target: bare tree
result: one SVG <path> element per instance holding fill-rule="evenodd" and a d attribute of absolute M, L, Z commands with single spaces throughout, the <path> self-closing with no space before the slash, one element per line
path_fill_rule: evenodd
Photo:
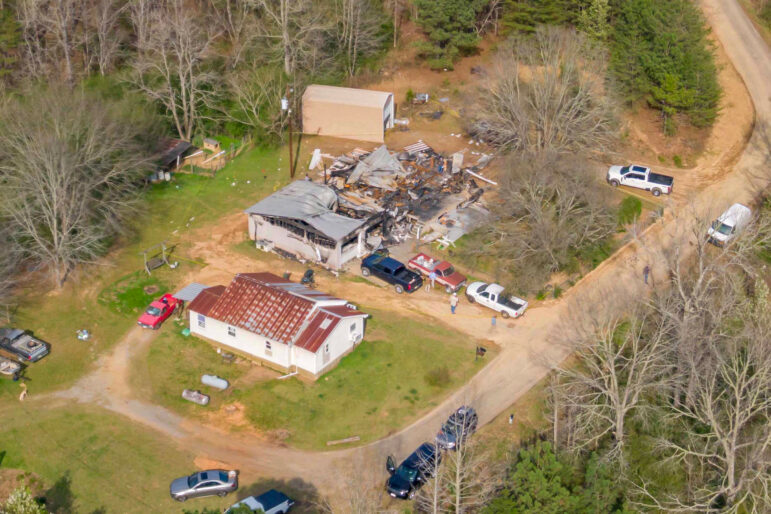
<path fill-rule="evenodd" d="M 15 276 L 18 270 L 21 259 L 21 253 L 19 248 L 11 234 L 11 230 L 0 219 L 0 307 L 3 311 L 4 317 L 8 318 L 8 309 L 12 302 L 13 291 L 16 284 Z"/>
<path fill-rule="evenodd" d="M 366 459 L 362 457 L 355 457 L 346 462 L 346 467 L 340 471 L 340 481 L 341 487 L 333 499 L 327 498 L 318 505 L 318 511 L 327 514 L 345 514 L 349 513 L 372 514 L 388 513 L 393 511 L 382 508 L 382 475 L 375 472 L 371 464 L 371 459 Z M 367 456 L 378 460 L 379 456 L 369 455 Z"/>
<path fill-rule="evenodd" d="M 18 12 L 24 35 L 25 47 L 25 64 L 29 74 L 46 73 L 50 70 L 56 69 L 61 63 L 63 76 L 68 82 L 72 83 L 75 73 L 73 64 L 78 40 L 76 29 L 81 20 L 82 10 L 82 0 L 20 0 L 18 6 Z"/>
<path fill-rule="evenodd" d="M 130 0 L 128 6 L 135 39 L 134 44 L 138 52 L 142 52 L 149 47 L 149 39 L 154 17 L 154 13 L 161 5 L 154 0 Z"/>
<path fill-rule="evenodd" d="M 698 366 L 687 371 L 695 377 L 690 400 L 672 408 L 671 416 L 677 436 L 659 439 L 659 448 L 673 461 L 683 463 L 692 487 L 689 495 L 673 495 L 661 498 L 648 493 L 647 484 L 641 486 L 645 503 L 670 511 L 767 512 L 771 507 L 771 396 L 771 318 L 766 290 L 765 297 L 744 321 L 744 329 L 739 336 L 721 344 L 706 344 L 711 358 L 701 360 Z"/>
<path fill-rule="evenodd" d="M 282 114 L 280 100 L 284 94 L 287 83 L 281 70 L 274 67 L 267 66 L 243 70 L 229 74 L 225 79 L 224 97 L 218 98 L 211 97 L 207 100 L 207 104 L 213 111 L 218 113 L 217 119 L 242 125 L 254 132 L 269 136 L 280 136 L 286 119 Z"/>
<path fill-rule="evenodd" d="M 573 350 L 578 362 L 575 366 L 558 368 L 558 381 L 554 387 L 563 405 L 574 413 L 572 428 L 574 432 L 575 449 L 588 447 L 607 435 L 612 436 L 613 444 L 608 456 L 622 460 L 624 446 L 626 442 L 626 423 L 630 415 L 642 408 L 642 400 L 645 395 L 660 388 L 668 377 L 669 365 L 667 340 L 662 325 L 643 315 L 639 317 L 602 319 L 583 313 L 586 322 L 570 323 L 571 327 L 566 327 L 567 343 Z M 623 304 L 628 302 L 616 301 Z"/>
<path fill-rule="evenodd" d="M 603 85 L 602 57 L 597 48 L 587 44 L 584 37 L 573 30 L 551 27 L 538 28 L 532 39 L 511 41 L 500 53 L 497 68 L 479 96 L 479 106 L 469 128 L 470 132 L 495 145 L 509 149 L 539 152 L 546 150 L 567 151 L 590 149 L 597 151 L 608 149 L 616 137 L 614 105 Z"/>
<path fill-rule="evenodd" d="M 142 141 L 153 136 L 144 113 L 126 113 L 125 106 L 106 103 L 99 98 L 63 88 L 30 91 L 25 98 L 7 103 L 0 112 L 0 180 L 2 184 L 0 212 L 24 249 L 28 258 L 41 264 L 58 286 L 62 285 L 71 270 L 80 263 L 91 262 L 104 251 L 109 237 L 124 230 L 126 218 L 130 212 L 144 171 L 148 169 L 148 154 Z"/>
<path fill-rule="evenodd" d="M 360 55 L 366 55 L 381 46 L 382 40 L 378 33 L 379 29 L 381 12 L 372 0 L 336 0 L 334 4 L 338 28 L 337 32 L 338 46 L 344 58 L 346 72 L 350 78 L 355 74 L 358 68 Z"/>
<path fill-rule="evenodd" d="M 224 35 L 230 46 L 230 51 L 228 55 L 230 68 L 234 69 L 238 67 L 247 51 L 251 48 L 258 35 L 258 28 L 255 17 L 253 1 L 245 0 L 210 0 L 213 11 Z"/>
<path fill-rule="evenodd" d="M 407 0 L 385 0 L 384 5 L 385 9 L 392 15 L 393 31 L 393 48 L 397 47 L 401 19 L 404 12 L 407 8 Z"/>
<path fill-rule="evenodd" d="M 112 70 L 120 50 L 121 40 L 118 33 L 118 25 L 120 18 L 129 5 L 123 0 L 97 0 L 89 5 L 88 17 L 90 29 L 95 40 L 95 55 L 99 73 L 103 76 Z"/>
<path fill-rule="evenodd" d="M 134 85 L 150 98 L 163 106 L 170 115 L 181 139 L 190 140 L 200 115 L 200 109 L 211 92 L 211 86 L 216 75 L 206 69 L 203 61 L 216 35 L 202 26 L 205 22 L 195 13 L 190 11 L 183 0 L 163 0 L 156 10 L 142 11 L 137 3 L 132 14 L 135 26 L 143 26 L 144 33 L 140 51 L 134 64 L 134 72 L 131 79 Z"/>
<path fill-rule="evenodd" d="M 464 252 L 471 257 L 483 253 L 496 255 L 500 264 L 498 270 L 504 280 L 509 276 L 519 290 L 539 290 L 553 273 L 570 263 L 580 250 L 598 244 L 615 231 L 615 220 L 605 202 L 602 191 L 595 186 L 593 175 L 588 163 L 575 155 L 569 157 L 548 152 L 540 155 L 511 156 L 506 165 L 508 171 L 501 179 L 499 201 L 494 205 L 493 212 L 497 219 L 479 231 L 475 236 L 482 238 L 482 243 L 469 246 Z"/>
<path fill-rule="evenodd" d="M 261 36 L 272 43 L 287 75 L 292 76 L 299 70 L 315 71 L 325 59 L 323 43 L 330 25 L 318 3 L 308 0 L 249 0 L 256 7 L 261 27 Z"/>
<path fill-rule="evenodd" d="M 478 35 L 481 36 L 491 31 L 492 30 L 496 35 L 498 32 L 498 24 L 503 8 L 503 0 L 490 0 L 481 12 L 475 25 L 475 29 Z"/>

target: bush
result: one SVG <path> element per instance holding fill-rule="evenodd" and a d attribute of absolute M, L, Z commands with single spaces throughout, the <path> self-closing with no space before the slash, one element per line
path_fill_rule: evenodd
<path fill-rule="evenodd" d="M 451 380 L 451 375 L 449 370 L 446 366 L 442 366 L 428 371 L 424 377 L 425 381 L 429 386 L 436 387 L 444 387 L 450 384 Z"/>
<path fill-rule="evenodd" d="M 682 158 L 678 155 L 674 155 L 672 159 L 673 159 L 673 163 L 674 163 L 676 167 L 680 168 L 684 167 L 683 166 Z"/>
<path fill-rule="evenodd" d="M 619 225 L 626 225 L 632 223 L 640 217 L 642 210 L 642 203 L 640 199 L 636 197 L 628 196 L 621 203 L 618 212 L 618 217 Z"/>
<path fill-rule="evenodd" d="M 411 87 L 409 88 L 406 93 L 406 102 L 407 104 L 411 104 L 411 103 L 415 97 L 415 94 Z"/>

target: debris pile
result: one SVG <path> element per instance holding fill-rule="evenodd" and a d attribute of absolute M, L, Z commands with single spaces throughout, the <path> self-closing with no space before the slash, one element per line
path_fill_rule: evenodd
<path fill-rule="evenodd" d="M 397 153 L 391 153 L 384 144 L 371 152 L 358 148 L 344 155 L 336 157 L 326 154 L 321 157 L 334 162 L 319 173 L 321 179 L 338 194 L 338 213 L 357 219 L 370 218 L 376 214 L 383 214 L 384 219 L 382 229 L 383 244 L 387 246 L 398 244 L 413 236 L 425 241 L 440 240 L 449 244 L 482 223 L 489 213 L 481 203 L 486 188 L 498 184 L 480 174 L 492 157 L 483 153 L 473 166 L 464 162 L 464 152 L 457 152 L 448 157 L 438 153 L 421 140 Z"/>

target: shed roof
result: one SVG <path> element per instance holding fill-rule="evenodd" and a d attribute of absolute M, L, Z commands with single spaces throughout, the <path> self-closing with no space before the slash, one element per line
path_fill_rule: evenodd
<path fill-rule="evenodd" d="M 186 302 L 190 302 L 194 300 L 202 291 L 208 288 L 206 285 L 198 283 L 193 282 L 174 294 L 174 297 L 178 299 Z"/>
<path fill-rule="evenodd" d="M 340 215 L 334 212 L 337 205 L 337 195 L 331 188 L 325 185 L 305 180 L 300 180 L 291 183 L 282 189 L 271 195 L 245 210 L 246 214 L 257 214 L 263 216 L 280 217 L 300 220 L 308 224 L 321 233 L 336 241 L 344 239 L 367 222 L 363 219 L 355 219 Z"/>
<path fill-rule="evenodd" d="M 189 303 L 188 310 L 208 316 L 211 309 L 226 289 L 223 285 L 219 285 L 202 290 L 190 304 Z"/>
<path fill-rule="evenodd" d="M 393 94 L 388 92 L 375 91 L 362 89 L 320 85 L 310 85 L 306 89 L 303 95 L 303 103 L 317 101 L 315 102 L 335 103 L 343 105 L 350 105 L 383 109 Z"/>

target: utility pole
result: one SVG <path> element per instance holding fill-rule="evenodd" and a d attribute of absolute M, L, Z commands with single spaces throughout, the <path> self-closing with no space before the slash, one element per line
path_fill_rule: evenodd
<path fill-rule="evenodd" d="M 289 142 L 289 156 L 290 164 L 289 162 L 290 178 L 294 178 L 295 172 L 295 165 L 293 149 L 293 130 L 291 102 L 291 95 L 294 89 L 287 85 L 285 95 L 281 102 L 282 110 L 286 111 L 288 116 Z"/>

